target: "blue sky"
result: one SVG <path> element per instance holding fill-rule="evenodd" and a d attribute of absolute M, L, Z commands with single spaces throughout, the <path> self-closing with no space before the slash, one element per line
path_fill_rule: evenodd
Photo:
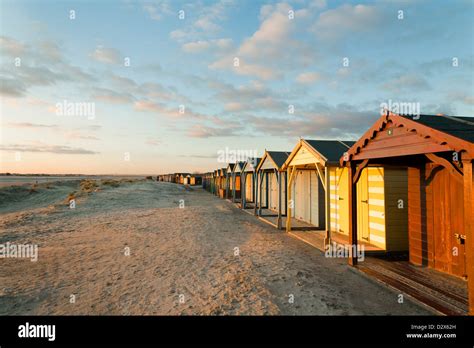
<path fill-rule="evenodd" d="M 199 1 L 2 1 L 0 5 L 1 155 L 1 171 L 20 172 L 130 174 L 207 171 L 224 165 L 216 162 L 217 152 L 226 149 L 261 153 L 265 150 L 291 150 L 300 137 L 319 139 L 356 139 L 379 117 L 380 103 L 389 102 L 419 102 L 421 113 L 472 116 L 474 101 L 473 59 L 474 49 L 473 27 L 474 3 L 470 1 L 345 1 L 303 0 L 282 2 L 241 0 Z M 95 108 L 94 117 L 57 114 L 57 103 L 92 103 Z M 69 18 L 72 9 L 76 18 Z M 178 17 L 182 9 L 184 20 Z M 294 105 L 294 113 L 287 112 Z"/>

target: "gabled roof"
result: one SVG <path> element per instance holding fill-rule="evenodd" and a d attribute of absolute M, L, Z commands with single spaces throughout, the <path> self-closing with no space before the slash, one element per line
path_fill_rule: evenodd
<path fill-rule="evenodd" d="M 239 163 L 238 161 L 234 167 L 233 172 L 240 172 L 242 171 L 245 164 L 245 162 L 243 161 L 239 161 Z"/>
<path fill-rule="evenodd" d="M 330 164 L 337 164 L 340 158 L 351 146 L 355 144 L 355 141 L 339 140 L 320 140 L 300 139 L 300 140 L 291 153 L 288 157 L 284 164 L 282 169 L 286 169 L 289 165 L 300 149 L 301 147 L 305 147 L 316 157 L 325 165 Z"/>
<path fill-rule="evenodd" d="M 355 144 L 355 141 L 339 140 L 309 140 L 305 139 L 303 140 L 312 147 L 325 158 L 327 162 L 333 163 L 338 162 L 340 158 L 349 148 Z"/>
<path fill-rule="evenodd" d="M 246 169 L 249 169 L 249 166 L 252 166 L 252 171 L 257 168 L 262 159 L 263 158 L 254 157 L 256 158 L 250 158 L 245 162 L 242 170 L 245 171 L 251 171 Z"/>
<path fill-rule="evenodd" d="M 235 163 L 228 163 L 228 166 L 226 168 L 226 172 L 229 172 L 230 169 L 230 172 L 232 172 L 235 165 Z"/>
<path fill-rule="evenodd" d="M 420 115 L 418 119 L 414 119 L 414 116 L 408 116 L 400 115 L 400 116 L 408 119 L 413 120 L 423 125 L 440 131 L 470 142 L 474 142 L 474 118 L 472 117 L 451 116 L 441 115 Z"/>
<path fill-rule="evenodd" d="M 261 167 L 267 158 L 269 158 L 275 165 L 277 169 L 280 169 L 285 162 L 288 157 L 290 153 L 289 152 L 279 151 L 265 151 L 265 153 L 258 165 L 256 170 L 260 170 Z"/>
<path fill-rule="evenodd" d="M 360 153 L 378 133 L 384 130 L 389 123 L 392 123 L 394 128 L 402 128 L 417 135 L 426 142 L 426 138 L 430 140 L 433 146 L 438 149 L 434 152 L 445 151 L 467 152 L 470 157 L 474 157 L 474 118 L 439 115 L 431 115 L 409 116 L 400 115 L 389 112 L 385 115 L 381 116 L 367 132 L 347 151 L 347 157 L 339 159 L 342 165 L 346 162 L 352 160 L 354 156 Z M 417 154 L 426 153 L 431 153 L 429 148 L 423 150 L 419 150 Z M 393 153 L 392 157 L 401 156 Z M 387 153 L 384 157 L 390 157 Z"/>

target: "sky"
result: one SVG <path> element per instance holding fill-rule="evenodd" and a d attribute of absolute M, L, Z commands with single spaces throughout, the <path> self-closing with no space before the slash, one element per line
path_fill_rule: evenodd
<path fill-rule="evenodd" d="M 284 2 L 245 0 L 191 1 L 72 1 L 0 0 L 0 173 L 155 174 L 178 172 L 206 172 L 224 166 L 222 153 L 263 154 L 265 150 L 291 151 L 300 138 L 356 140 L 379 118 L 382 103 L 417 103 L 422 114 L 474 116 L 474 2 L 469 0 L 352 1 L 298 0 Z"/>

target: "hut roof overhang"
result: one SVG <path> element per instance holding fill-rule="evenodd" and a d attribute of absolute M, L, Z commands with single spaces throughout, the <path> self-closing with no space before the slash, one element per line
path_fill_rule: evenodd
<path fill-rule="evenodd" d="M 375 123 L 340 159 L 340 164 L 344 165 L 350 161 L 425 154 L 439 152 L 454 151 L 466 158 L 474 159 L 474 118 L 437 115 L 404 116 L 392 113 L 388 113 L 379 118 Z M 395 129 L 397 133 L 380 141 L 375 139 L 379 133 L 384 132 L 388 128 Z M 411 135 L 410 139 L 406 138 L 407 133 Z"/>
<path fill-rule="evenodd" d="M 300 150 L 302 148 L 303 148 L 310 152 L 315 157 L 315 162 L 307 164 L 313 164 L 317 162 L 324 166 L 333 165 L 339 165 L 339 159 L 349 148 L 355 144 L 355 141 L 339 140 L 318 140 L 300 139 L 300 140 L 288 157 L 282 167 L 282 170 L 286 170 L 291 165 L 293 160 Z"/>
<path fill-rule="evenodd" d="M 274 169 L 281 170 L 282 167 L 288 157 L 290 153 L 289 152 L 279 151 L 265 151 L 264 155 L 260 161 L 256 169 L 257 171 L 262 170 L 263 165 L 267 162 L 270 161 L 271 165 Z"/>
<path fill-rule="evenodd" d="M 262 158 L 250 158 L 252 159 L 248 159 L 244 164 L 243 171 L 246 172 L 251 172 L 255 171 L 261 161 Z"/>
<path fill-rule="evenodd" d="M 238 173 L 242 172 L 243 169 L 245 165 L 245 162 L 243 161 L 239 161 L 238 163 L 237 161 L 233 169 L 233 173 Z"/>

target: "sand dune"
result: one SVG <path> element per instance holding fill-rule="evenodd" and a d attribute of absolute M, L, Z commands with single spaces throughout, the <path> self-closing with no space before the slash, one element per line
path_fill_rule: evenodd
<path fill-rule="evenodd" d="M 199 188 L 187 190 L 182 186 L 161 182 L 139 181 L 108 185 L 98 184 L 88 192 L 81 192 L 80 182 L 56 183 L 51 188 L 39 187 L 35 193 L 4 191 L 0 194 L 0 244 L 8 242 L 39 244 L 38 262 L 22 259 L 0 259 L 0 315 L 45 314 L 191 315 L 330 314 L 340 315 L 355 314 L 429 314 L 426 310 L 406 299 L 403 305 L 397 302 L 397 294 L 369 280 L 347 266 L 345 260 L 326 259 L 321 252 L 276 230 Z M 69 209 L 66 198 L 73 190 L 77 193 L 76 209 Z M 7 195 L 18 195 L 14 203 L 6 203 Z M 180 200 L 184 200 L 185 208 L 179 208 Z"/>

